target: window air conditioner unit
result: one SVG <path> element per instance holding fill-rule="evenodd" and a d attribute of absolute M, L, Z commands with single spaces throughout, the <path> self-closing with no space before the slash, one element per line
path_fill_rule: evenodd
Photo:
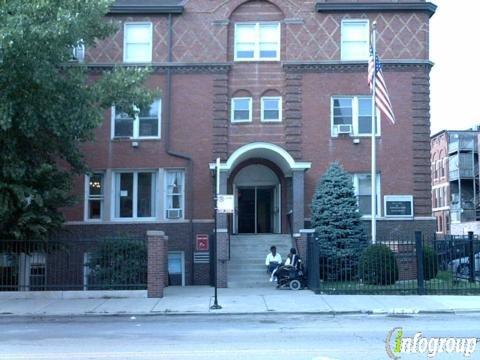
<path fill-rule="evenodd" d="M 337 133 L 340 134 L 351 134 L 352 132 L 352 125 L 348 124 L 344 124 L 342 125 L 338 125 L 337 128 Z"/>
<path fill-rule="evenodd" d="M 80 62 L 83 62 L 85 57 L 85 46 L 82 44 L 78 44 L 78 45 L 72 48 L 72 60 Z"/>
<path fill-rule="evenodd" d="M 180 219 L 182 216 L 182 210 L 180 209 L 168 209 L 167 212 L 167 219 Z"/>

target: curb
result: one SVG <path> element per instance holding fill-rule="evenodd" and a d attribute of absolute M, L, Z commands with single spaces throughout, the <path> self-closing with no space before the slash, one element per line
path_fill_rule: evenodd
<path fill-rule="evenodd" d="M 299 315 L 306 315 L 329 316 L 333 317 L 338 316 L 356 316 L 360 315 L 369 316 L 387 316 L 396 317 L 422 315 L 449 315 L 472 314 L 476 313 L 480 314 L 480 309 L 466 310 L 421 310 L 413 312 L 399 312 L 381 311 L 363 310 L 341 311 L 323 311 L 285 312 L 286 311 L 251 312 L 170 312 L 128 313 L 99 313 L 67 314 L 55 315 L 57 314 L 0 314 L 0 321 L 10 319 L 37 319 L 41 320 L 54 319 L 77 318 L 85 318 L 108 317 L 116 318 L 125 317 L 135 318 L 158 317 L 205 316 L 213 316 L 217 317 L 226 316 L 257 316 L 288 315 L 292 316 Z"/>

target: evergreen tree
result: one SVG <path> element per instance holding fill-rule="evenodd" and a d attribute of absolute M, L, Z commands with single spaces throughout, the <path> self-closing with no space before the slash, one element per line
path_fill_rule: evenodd
<path fill-rule="evenodd" d="M 103 122 L 104 111 L 110 108 L 114 102 L 133 117 L 135 110 L 134 104 L 143 109 L 150 104 L 154 96 L 153 92 L 146 90 L 142 85 L 150 71 L 144 68 L 114 68 L 95 75 L 95 82 L 90 75 L 88 66 L 72 62 L 72 50 L 82 44 L 88 49 L 96 46 L 97 42 L 114 34 L 119 25 L 105 17 L 114 0 L 81 1 L 77 0 L 0 0 L 0 235 L 0 239 L 45 239 L 52 232 L 61 227 L 63 218 L 59 209 L 72 203 L 71 193 L 72 175 L 86 172 L 80 150 L 81 143 L 92 139 L 93 130 Z"/>
<path fill-rule="evenodd" d="M 359 259 L 367 244 L 367 240 L 363 228 L 356 198 L 354 192 L 352 178 L 339 163 L 333 162 L 320 179 L 317 185 L 311 204 L 311 223 L 316 232 L 320 251 L 321 277 L 326 280 L 349 280 L 356 275 L 356 271 Z"/>

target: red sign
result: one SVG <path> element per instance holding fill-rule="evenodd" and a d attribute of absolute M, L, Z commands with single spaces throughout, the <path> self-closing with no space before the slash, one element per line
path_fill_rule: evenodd
<path fill-rule="evenodd" d="M 209 249 L 209 236 L 206 234 L 197 234 L 196 237 L 196 251 L 208 251 Z"/>

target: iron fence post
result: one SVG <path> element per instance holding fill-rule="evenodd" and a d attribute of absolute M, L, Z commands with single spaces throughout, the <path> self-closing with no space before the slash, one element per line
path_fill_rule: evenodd
<path fill-rule="evenodd" d="M 417 263 L 417 276 L 418 294 L 420 295 L 424 295 L 425 293 L 424 274 L 424 264 L 423 253 L 422 234 L 420 231 L 416 231 L 415 234 L 416 251 Z"/>
<path fill-rule="evenodd" d="M 474 243 L 474 234 L 472 231 L 468 232 L 469 248 L 469 282 L 475 282 L 475 264 Z"/>

